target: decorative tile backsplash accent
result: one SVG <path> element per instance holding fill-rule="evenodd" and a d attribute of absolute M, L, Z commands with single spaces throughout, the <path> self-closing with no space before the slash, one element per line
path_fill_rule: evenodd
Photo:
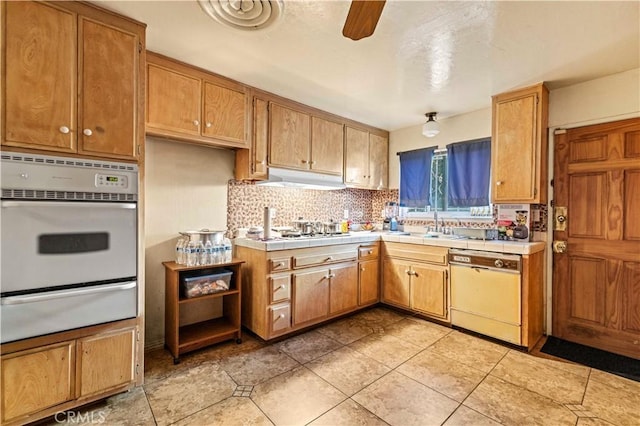
<path fill-rule="evenodd" d="M 232 232 L 239 228 L 262 226 L 264 207 L 269 206 L 276 209 L 276 215 L 273 221 L 273 226 L 288 226 L 299 217 L 314 221 L 342 220 L 345 208 L 349 211 L 349 219 L 355 222 L 378 221 L 382 220 L 379 216 L 387 194 L 381 194 L 391 191 L 374 191 L 350 188 L 339 190 L 324 191 L 258 186 L 252 183 L 230 180 L 228 187 L 228 197 L 227 228 Z"/>
<path fill-rule="evenodd" d="M 349 210 L 349 219 L 355 222 L 382 222 L 384 205 L 388 201 L 398 201 L 399 193 L 397 189 L 380 191 L 349 188 L 341 190 L 323 191 L 259 186 L 249 182 L 230 180 L 228 185 L 227 226 L 232 235 L 238 228 L 247 228 L 253 226 L 262 226 L 264 207 L 269 206 L 276 209 L 276 215 L 273 221 L 273 226 L 287 226 L 300 217 L 314 221 L 341 221 L 345 209 Z M 493 220 L 444 220 L 444 226 L 462 226 L 484 228 L 492 228 L 496 226 L 497 209 L 494 205 Z M 540 220 L 533 223 L 532 230 L 536 232 L 547 232 L 547 205 L 532 205 L 532 211 L 538 210 Z M 433 225 L 434 221 L 430 219 L 408 219 L 403 222 L 409 226 L 426 226 Z"/>

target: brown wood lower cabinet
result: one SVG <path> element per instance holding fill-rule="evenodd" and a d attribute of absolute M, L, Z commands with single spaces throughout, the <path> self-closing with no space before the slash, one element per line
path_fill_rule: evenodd
<path fill-rule="evenodd" d="M 400 243 L 384 243 L 383 272 L 382 301 L 401 308 L 411 310 L 441 321 L 449 322 L 449 289 L 447 258 L 448 248 L 442 247 L 422 246 Z"/>
<path fill-rule="evenodd" d="M 359 263 L 359 249 L 367 244 L 352 243 L 318 247 L 286 250 L 268 251 L 236 246 L 236 256 L 243 260 L 242 321 L 244 325 L 266 341 L 359 309 L 378 301 L 377 277 L 368 277 L 364 286 L 359 267 L 364 261 Z M 377 257 L 377 243 L 372 243 Z M 370 267 L 377 272 L 378 268 Z M 371 262 L 378 263 L 374 258 Z"/>
<path fill-rule="evenodd" d="M 135 328 L 129 328 L 115 332 L 79 339 L 77 343 L 77 393 L 80 398 L 90 396 L 103 391 L 125 385 L 133 381 L 135 377 L 134 361 L 135 357 Z"/>
<path fill-rule="evenodd" d="M 133 385 L 136 377 L 136 364 L 137 320 L 133 319 L 10 343 L 2 344 L 1 415 L 1 424 L 25 424 L 125 390 Z"/>
<path fill-rule="evenodd" d="M 74 399 L 74 385 L 72 380 L 74 367 L 75 341 L 70 341 L 39 348 L 24 351 L 2 357 L 2 420 L 3 424 L 7 421 L 38 412 L 43 409 L 55 406 Z"/>

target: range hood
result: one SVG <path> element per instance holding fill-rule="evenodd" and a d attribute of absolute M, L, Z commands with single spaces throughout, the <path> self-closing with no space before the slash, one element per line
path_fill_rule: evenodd
<path fill-rule="evenodd" d="M 256 185 L 266 186 L 283 187 L 306 189 L 327 190 L 336 190 L 346 188 L 341 176 L 321 174 L 320 173 L 269 167 L 269 179 L 265 181 L 256 182 Z"/>

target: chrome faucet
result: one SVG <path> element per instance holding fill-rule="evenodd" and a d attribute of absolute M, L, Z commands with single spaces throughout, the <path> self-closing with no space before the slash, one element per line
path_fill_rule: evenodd
<path fill-rule="evenodd" d="M 435 225 L 435 229 L 434 227 L 435 232 L 439 232 L 438 219 L 438 214 L 437 207 L 435 207 L 434 210 L 434 215 Z"/>

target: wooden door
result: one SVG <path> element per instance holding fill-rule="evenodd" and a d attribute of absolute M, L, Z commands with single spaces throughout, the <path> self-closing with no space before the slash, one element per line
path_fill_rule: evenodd
<path fill-rule="evenodd" d="M 2 424 L 11 419 L 27 415 L 57 405 L 75 398 L 73 382 L 74 348 L 74 341 L 65 342 L 3 356 L 1 364 L 2 368 Z"/>
<path fill-rule="evenodd" d="M 76 15 L 47 4 L 27 1 L 19 2 L 3 2 L 5 24 L 5 55 L 4 60 L 5 72 L 3 76 L 4 124 L 3 145 L 66 152 L 76 152 L 76 97 L 77 90 Z"/>
<path fill-rule="evenodd" d="M 178 72 L 149 63 L 147 67 L 147 103 L 146 120 L 147 132 L 153 134 L 156 128 L 160 134 L 166 134 L 164 131 L 200 136 L 201 104 L 201 80 Z"/>
<path fill-rule="evenodd" d="M 342 124 L 330 121 L 317 117 L 311 117 L 311 170 L 324 173 L 329 173 L 337 175 L 342 175 L 343 169 L 344 145 L 344 128 Z"/>
<path fill-rule="evenodd" d="M 251 158 L 251 165 L 252 177 L 257 178 L 267 178 L 267 158 L 268 136 L 269 127 L 268 126 L 268 105 L 267 101 L 258 98 L 254 98 L 253 107 L 253 132 Z"/>
<path fill-rule="evenodd" d="M 241 145 L 246 145 L 245 128 L 245 118 L 247 114 L 245 110 L 246 102 L 245 94 L 243 91 L 235 90 L 215 84 L 211 82 L 204 82 L 204 104 L 203 108 L 204 114 L 204 126 L 202 130 L 203 136 L 211 137 L 237 143 Z"/>
<path fill-rule="evenodd" d="M 269 156 L 269 165 L 308 170 L 309 169 L 310 153 L 310 115 L 274 103 L 270 103 L 269 117 L 270 121 Z"/>
<path fill-rule="evenodd" d="M 345 184 L 352 186 L 369 186 L 369 132 L 353 128 L 347 126 L 345 133 L 345 165 L 344 178 Z"/>
<path fill-rule="evenodd" d="M 410 308 L 410 287 L 409 272 L 411 269 L 411 263 L 406 261 L 390 258 L 384 258 L 383 263 L 383 269 L 382 300 L 386 302 L 406 308 Z"/>
<path fill-rule="evenodd" d="M 79 398 L 88 396 L 132 383 L 135 378 L 135 327 L 115 332 L 79 339 L 77 349 L 77 381 L 76 385 Z"/>
<path fill-rule="evenodd" d="M 379 263 L 377 259 L 373 260 L 363 261 L 359 262 L 359 306 L 375 303 L 379 301 Z"/>
<path fill-rule="evenodd" d="M 346 266 L 330 268 L 330 294 L 329 313 L 334 314 L 354 309 L 358 306 L 358 268 L 356 264 Z"/>
<path fill-rule="evenodd" d="M 553 335 L 567 340 L 640 359 L 640 222 L 638 213 L 640 209 L 640 118 L 571 129 L 562 134 L 557 134 L 555 139 L 554 202 L 556 215 L 559 207 L 566 207 L 566 231 L 554 230 L 554 241 L 567 241 L 566 253 L 555 253 L 553 259 Z"/>
<path fill-rule="evenodd" d="M 388 185 L 388 138 L 374 134 L 370 134 L 369 139 L 369 184 L 372 189 L 386 189 Z"/>
<path fill-rule="evenodd" d="M 410 296 L 412 309 L 440 318 L 447 318 L 447 286 L 447 268 L 442 266 L 413 264 L 411 272 L 411 294 Z"/>
<path fill-rule="evenodd" d="M 81 106 L 79 110 L 78 143 L 78 153 L 119 158 L 136 158 L 137 151 L 138 101 L 139 40 L 137 35 L 85 18 L 80 18 L 79 22 L 81 93 Z"/>
<path fill-rule="evenodd" d="M 297 273 L 293 274 L 293 324 L 297 325 L 323 318 L 327 316 L 329 309 L 329 269 L 324 269 L 319 271 Z"/>

